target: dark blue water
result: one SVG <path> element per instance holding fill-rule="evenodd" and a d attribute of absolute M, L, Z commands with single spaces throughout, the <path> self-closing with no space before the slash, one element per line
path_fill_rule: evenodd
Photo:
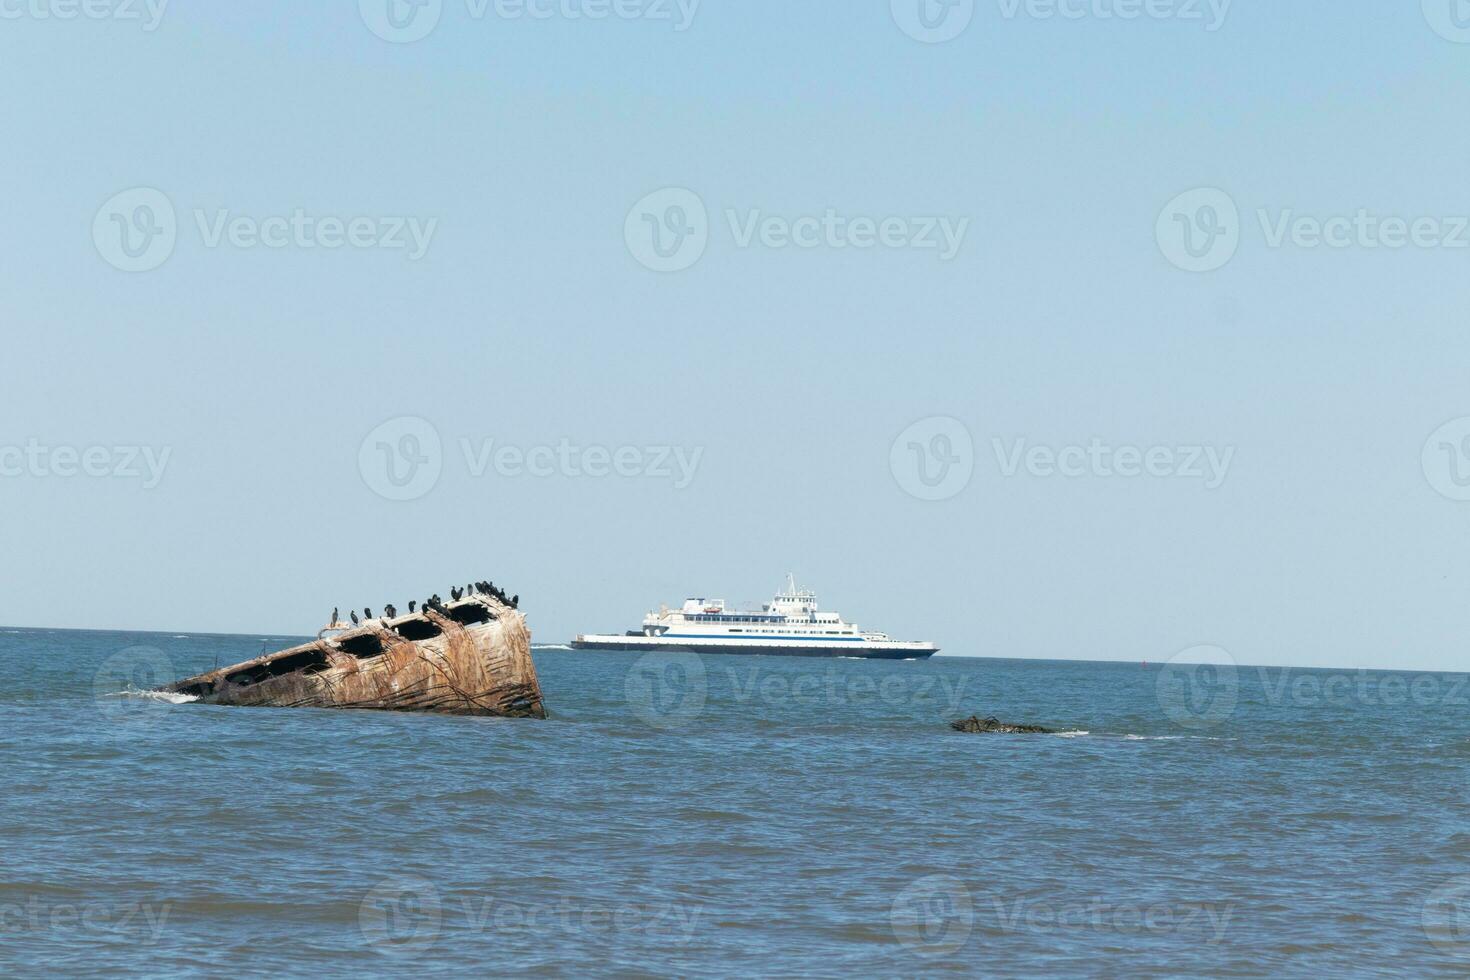
<path fill-rule="evenodd" d="M 0 765 L 0 973 L 179 976 L 249 971 L 322 977 L 388 973 L 699 974 L 1265 975 L 1462 976 L 1470 972 L 1470 691 L 1463 676 L 1295 672 L 943 658 L 917 664 L 737 658 L 656 658 L 537 649 L 550 722 L 380 714 L 232 709 L 104 695 L 257 655 L 262 639 L 0 630 Z M 1065 729 L 1067 736 L 967 736 L 948 732 L 946 721 L 976 712 Z"/>

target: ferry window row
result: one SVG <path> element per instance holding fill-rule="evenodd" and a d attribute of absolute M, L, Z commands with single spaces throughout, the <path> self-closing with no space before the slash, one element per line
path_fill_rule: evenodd
<path fill-rule="evenodd" d="M 708 622 L 728 624 L 739 623 L 779 623 L 787 625 L 837 625 L 836 621 L 809 619 L 800 619 L 785 617 L 743 617 L 704 615 L 686 615 L 684 620 L 692 622 Z"/>

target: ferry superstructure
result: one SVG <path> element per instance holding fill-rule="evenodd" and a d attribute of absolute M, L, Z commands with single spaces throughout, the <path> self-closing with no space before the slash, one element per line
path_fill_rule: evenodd
<path fill-rule="evenodd" d="M 788 575 L 787 588 L 758 610 L 731 609 L 723 599 L 689 598 L 676 611 L 664 606 L 646 615 L 640 629 L 620 634 L 582 634 L 570 644 L 575 649 L 688 652 L 700 653 L 910 660 L 930 657 L 940 649 L 931 642 L 894 640 L 886 633 L 861 629 L 835 612 L 820 612 L 815 592 L 798 589 L 793 575 Z"/>

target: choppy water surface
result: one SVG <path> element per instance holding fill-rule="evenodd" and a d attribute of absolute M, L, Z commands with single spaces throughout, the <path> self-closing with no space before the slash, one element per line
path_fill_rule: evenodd
<path fill-rule="evenodd" d="M 0 630 L 0 764 L 0 974 L 188 974 L 253 970 L 318 976 L 415 972 L 906 974 L 950 971 L 991 975 L 1463 975 L 1470 971 L 1470 689 L 1461 677 L 961 659 L 902 664 L 769 658 L 653 658 L 538 648 L 535 657 L 553 719 L 544 723 L 365 713 L 228 709 L 109 694 L 258 655 L 264 638 Z M 963 736 L 947 731 L 946 721 L 976 712 L 1058 727 L 1066 736 Z"/>

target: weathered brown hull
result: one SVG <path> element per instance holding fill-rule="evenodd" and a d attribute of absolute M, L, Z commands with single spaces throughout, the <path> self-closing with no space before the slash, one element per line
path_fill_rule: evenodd
<path fill-rule="evenodd" d="M 239 706 L 390 710 L 515 717 L 547 717 L 530 651 L 530 633 L 522 614 L 507 606 L 478 597 L 450 607 L 461 611 L 477 602 L 494 618 L 465 626 L 434 611 L 371 624 L 348 632 L 177 682 L 164 690 L 196 696 L 204 703 Z M 412 641 L 402 636 L 401 630 L 417 635 L 437 630 L 437 635 Z"/>

